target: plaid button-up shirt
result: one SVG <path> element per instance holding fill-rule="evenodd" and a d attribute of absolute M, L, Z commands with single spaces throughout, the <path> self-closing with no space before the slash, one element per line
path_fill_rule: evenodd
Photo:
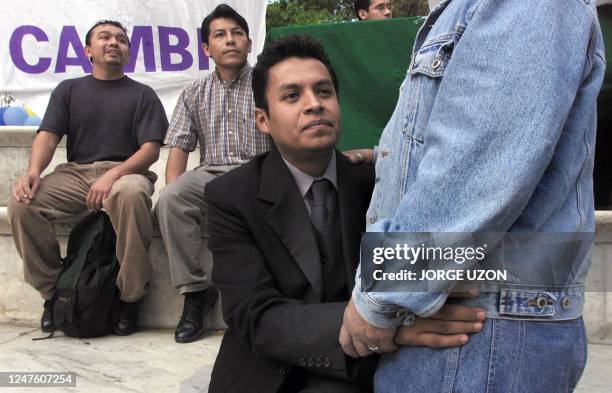
<path fill-rule="evenodd" d="M 176 105 L 164 143 L 172 147 L 176 147 L 189 152 L 194 151 L 199 141 L 201 156 L 200 165 L 236 165 L 245 163 L 257 155 L 266 152 L 270 145 L 268 136 L 262 133 L 256 128 L 254 114 L 255 108 L 251 86 L 252 70 L 248 62 L 240 72 L 238 77 L 230 83 L 224 82 L 215 72 L 202 79 L 197 80 L 187 85 L 183 90 Z"/>

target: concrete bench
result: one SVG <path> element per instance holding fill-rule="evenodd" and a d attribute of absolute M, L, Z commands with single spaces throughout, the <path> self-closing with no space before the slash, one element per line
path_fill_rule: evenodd
<path fill-rule="evenodd" d="M 14 246 L 6 215 L 6 207 L 2 206 L 0 210 L 0 251 L 3 261 L 0 265 L 0 280 L 3 284 L 0 288 L 0 323 L 38 323 L 42 309 L 42 301 L 38 293 L 23 281 L 23 270 L 22 263 Z M 153 240 L 148 251 L 153 268 L 153 278 L 149 283 L 141 314 L 141 323 L 143 327 L 158 328 L 175 328 L 182 310 L 183 298 L 171 284 L 167 256 L 159 232 L 155 226 Z M 72 219 L 58 222 L 56 229 L 64 255 L 70 230 L 86 213 Z M 208 328 L 213 329 L 224 329 L 225 325 L 222 319 L 220 304 L 218 304 L 208 318 Z M 204 252 L 205 242 L 202 247 Z"/>

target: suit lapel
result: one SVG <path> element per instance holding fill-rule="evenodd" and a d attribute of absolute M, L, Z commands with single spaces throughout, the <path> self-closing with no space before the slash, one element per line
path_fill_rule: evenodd
<path fill-rule="evenodd" d="M 305 205 L 292 176 L 281 157 L 277 149 L 272 149 L 262 165 L 262 174 L 258 198 L 273 204 L 266 215 L 266 222 L 282 242 L 300 267 L 305 276 L 320 297 L 322 293 L 322 281 L 320 257 L 318 248 Z"/>

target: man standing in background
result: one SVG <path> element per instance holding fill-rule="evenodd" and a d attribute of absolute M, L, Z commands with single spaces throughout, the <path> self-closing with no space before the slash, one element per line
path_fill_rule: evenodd
<path fill-rule="evenodd" d="M 354 7 L 356 15 L 359 20 L 374 20 L 387 19 L 392 18 L 392 10 L 393 6 L 391 0 L 355 0 Z"/>

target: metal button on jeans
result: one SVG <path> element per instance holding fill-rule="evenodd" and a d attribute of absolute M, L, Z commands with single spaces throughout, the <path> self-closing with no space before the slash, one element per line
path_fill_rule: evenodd
<path fill-rule="evenodd" d="M 541 309 L 545 308 L 550 303 L 549 299 L 546 298 L 542 296 L 541 296 L 537 298 L 536 303 L 537 307 Z"/>
<path fill-rule="evenodd" d="M 562 308 L 566 309 L 570 307 L 571 303 L 571 299 L 568 297 L 564 297 L 562 300 L 561 304 Z"/>
<path fill-rule="evenodd" d="M 441 61 L 439 59 L 435 59 L 432 64 L 432 68 L 433 70 L 437 70 L 440 66 L 441 65 Z"/>

